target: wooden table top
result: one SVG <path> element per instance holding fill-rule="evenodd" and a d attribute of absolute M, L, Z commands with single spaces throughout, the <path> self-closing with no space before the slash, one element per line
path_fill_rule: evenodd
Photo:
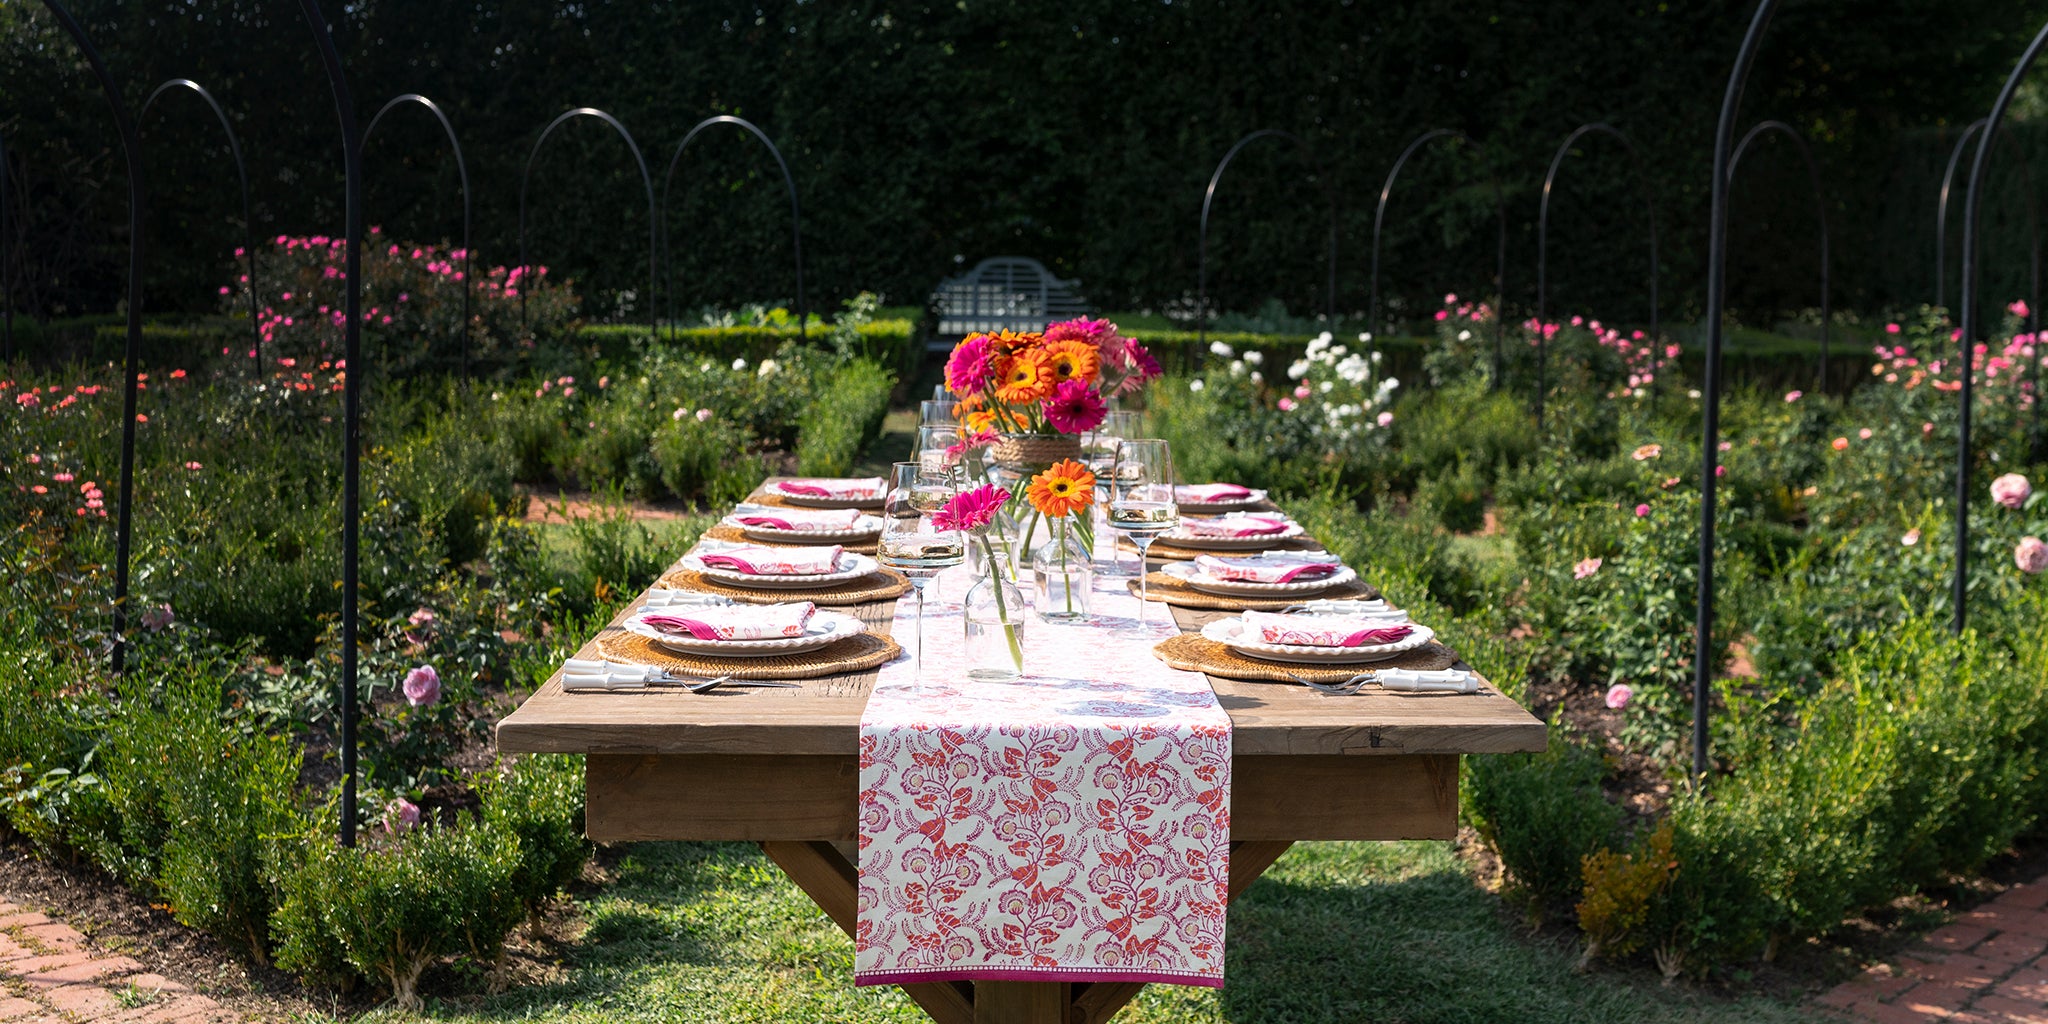
<path fill-rule="evenodd" d="M 498 745 L 503 752 L 637 754 L 856 755 L 860 717 L 877 673 L 872 671 L 800 681 L 800 689 L 720 689 L 699 695 L 673 689 L 564 693 L 559 671 L 496 728 Z M 1524 708 L 1489 685 L 1480 695 L 1399 693 L 1369 689 L 1350 697 L 1328 697 L 1300 685 L 1207 677 L 1232 721 L 1234 755 L 1352 755 L 1497 753 L 1544 750 L 1546 727 Z M 841 609 L 860 617 L 874 632 L 889 633 L 894 600 Z M 1230 613 L 1171 608 L 1181 629 L 1192 630 Z M 576 655 L 601 659 L 593 636 Z M 640 602 L 638 598 L 606 628 L 615 630 Z"/>

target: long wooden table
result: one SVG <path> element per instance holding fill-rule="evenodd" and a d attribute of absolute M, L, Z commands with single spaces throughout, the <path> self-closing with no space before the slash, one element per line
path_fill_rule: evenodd
<path fill-rule="evenodd" d="M 850 936 L 855 925 L 858 726 L 875 671 L 803 681 L 797 689 L 721 689 L 697 696 L 672 690 L 565 694 L 557 674 L 496 728 L 501 752 L 587 754 L 587 835 L 603 842 L 654 840 L 753 841 Z M 1233 723 L 1230 893 L 1240 894 L 1296 841 L 1450 839 L 1456 832 L 1459 755 L 1543 750 L 1544 724 L 1490 687 L 1479 695 L 1366 693 L 1335 699 L 1300 686 L 1211 677 L 1209 681 Z M 984 981 L 905 985 L 904 990 L 940 1024 L 1100 1024 L 1137 995 L 1142 983 L 1079 984 Z M 893 600 L 851 608 L 875 631 L 887 632 L 895 612 Z M 1182 630 L 1193 630 L 1228 613 L 1172 609 Z M 600 658 L 594 637 L 577 656 Z M 616 629 L 638 600 L 606 628 Z"/>

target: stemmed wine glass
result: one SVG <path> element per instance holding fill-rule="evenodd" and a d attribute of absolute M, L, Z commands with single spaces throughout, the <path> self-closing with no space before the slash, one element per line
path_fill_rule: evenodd
<path fill-rule="evenodd" d="M 1149 636 L 1151 631 L 1147 618 L 1149 587 L 1145 564 L 1151 544 L 1158 535 L 1179 526 L 1178 508 L 1173 494 L 1174 476 L 1169 442 L 1158 439 L 1122 439 L 1116 447 L 1109 476 L 1108 525 L 1129 538 L 1139 551 L 1140 604 L 1136 631 Z"/>
<path fill-rule="evenodd" d="M 1089 467 L 1097 476 L 1097 500 L 1091 513 L 1095 518 L 1097 528 L 1106 534 L 1108 521 L 1109 481 L 1117 445 L 1125 438 L 1141 437 L 1140 412 L 1132 410 L 1110 410 L 1094 430 L 1083 436 L 1083 448 Z M 1107 563 L 1098 569 L 1098 574 L 1107 577 L 1142 575 L 1142 564 L 1135 572 L 1122 561 L 1119 549 L 1111 543 Z"/>
<path fill-rule="evenodd" d="M 957 425 L 957 408 L 959 403 L 954 398 L 920 401 L 920 426 L 952 427 Z"/>
<path fill-rule="evenodd" d="M 877 543 L 877 562 L 903 574 L 917 591 L 915 641 L 914 684 L 921 684 L 922 660 L 922 628 L 926 587 L 942 570 L 962 563 L 965 555 L 965 539 L 960 531 L 935 529 L 929 513 L 943 507 L 956 491 L 949 478 L 928 476 L 919 462 L 893 463 L 890 488 L 883 509 L 883 528 Z"/>

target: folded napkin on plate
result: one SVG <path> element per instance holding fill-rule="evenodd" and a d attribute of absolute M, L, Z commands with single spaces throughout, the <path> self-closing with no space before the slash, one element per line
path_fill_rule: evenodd
<path fill-rule="evenodd" d="M 683 615 L 669 612 L 642 613 L 640 621 L 659 631 L 679 636 L 688 635 L 700 640 L 755 640 L 802 636 L 816 608 L 813 602 L 764 605 L 738 605 L 695 609 Z"/>
<path fill-rule="evenodd" d="M 1328 577 L 1343 567 L 1341 562 L 1330 557 L 1307 554 L 1268 554 L 1253 557 L 1227 558 L 1210 555 L 1201 555 L 1193 560 L 1194 567 L 1211 579 L 1219 581 L 1277 584 Z"/>
<path fill-rule="evenodd" d="M 1412 635 L 1415 626 L 1405 623 L 1390 623 L 1383 619 L 1349 616 L 1331 616 L 1245 611 L 1242 616 L 1245 634 L 1263 643 L 1323 647 L 1355 647 L 1393 643 Z"/>
<path fill-rule="evenodd" d="M 784 493 L 839 500 L 879 498 L 883 493 L 887 484 L 880 477 L 868 478 L 810 478 L 785 480 L 779 486 Z"/>
<path fill-rule="evenodd" d="M 1211 518 L 1182 518 L 1179 532 L 1192 537 L 1232 538 L 1250 538 L 1282 533 L 1290 526 L 1289 519 L 1280 515 L 1233 514 Z"/>
<path fill-rule="evenodd" d="M 762 527 L 793 531 L 848 530 L 858 526 L 864 514 L 853 509 L 810 511 L 787 509 L 776 509 L 771 511 L 743 510 L 737 512 L 731 517 L 732 521 L 745 526 Z"/>
<path fill-rule="evenodd" d="M 1210 483 L 1212 484 L 1180 486 L 1176 488 L 1176 500 L 1195 504 L 1219 502 L 1249 498 L 1253 493 L 1251 489 L 1240 485 L 1229 483 Z"/>
<path fill-rule="evenodd" d="M 702 553 L 697 556 L 699 562 L 706 566 L 731 570 L 754 575 L 821 575 L 839 571 L 843 548 L 837 546 L 786 547 L 741 546 L 724 549 L 715 553 Z"/>

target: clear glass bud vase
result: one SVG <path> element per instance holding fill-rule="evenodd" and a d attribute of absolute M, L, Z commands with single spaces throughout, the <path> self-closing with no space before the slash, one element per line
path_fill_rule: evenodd
<path fill-rule="evenodd" d="M 964 599 L 965 643 L 968 660 L 968 675 L 971 679 L 994 681 L 1014 681 L 1023 675 L 1023 637 L 1027 604 L 1022 591 L 1012 582 L 996 573 L 979 577 Z"/>
<path fill-rule="evenodd" d="M 1050 520 L 1048 526 L 1049 537 L 1031 553 L 1035 602 L 1034 606 L 1039 617 L 1049 622 L 1081 622 L 1089 618 L 1094 575 L 1092 556 L 1077 524 L 1069 516 Z"/>

